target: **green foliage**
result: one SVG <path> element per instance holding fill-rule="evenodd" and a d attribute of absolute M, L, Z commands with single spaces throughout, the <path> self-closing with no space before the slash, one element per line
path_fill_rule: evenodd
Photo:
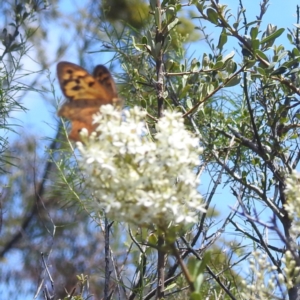
<path fill-rule="evenodd" d="M 1 116 L 0 161 L 2 189 L 3 225 L 1 248 L 2 257 L 9 262 L 12 249 L 22 258 L 24 272 L 10 265 L 11 270 L 4 270 L 1 281 L 19 288 L 18 293 L 24 295 L 30 285 L 34 290 L 36 279 L 49 264 L 53 266 L 38 287 L 40 291 L 55 286 L 57 299 L 88 299 L 93 293 L 99 298 L 105 296 L 135 299 L 156 296 L 158 289 L 157 279 L 165 282 L 164 294 L 159 299 L 257 299 L 257 294 L 250 289 L 256 282 L 265 283 L 258 269 L 249 269 L 249 278 L 243 271 L 249 266 L 245 259 L 252 256 L 252 250 L 262 249 L 268 259 L 268 266 L 280 286 L 267 291 L 268 297 L 285 300 L 287 292 L 291 299 L 297 288 L 297 279 L 291 269 L 284 270 L 286 265 L 299 266 L 297 239 L 293 235 L 293 222 L 285 208 L 286 198 L 285 194 L 286 180 L 292 171 L 299 168 L 299 68 L 300 57 L 299 40 L 299 25 L 287 30 L 271 24 L 261 28 L 268 10 L 268 0 L 262 1 L 253 20 L 247 15 L 248 3 L 240 1 L 237 11 L 215 0 L 182 2 L 174 0 L 154 1 L 88 1 L 79 9 L 74 5 L 68 13 L 58 9 L 61 0 L 48 7 L 46 1 L 5 2 L 2 7 L 3 14 L 11 18 L 1 30 L 0 83 L 0 112 Z M 77 165 L 78 154 L 72 145 L 58 134 L 45 155 L 31 138 L 12 144 L 5 132 L 19 130 L 9 118 L 13 111 L 26 111 L 20 100 L 29 89 L 39 93 L 41 88 L 18 80 L 26 73 L 22 71 L 22 62 L 32 47 L 36 60 L 45 68 L 52 62 L 50 51 L 56 52 L 54 61 L 69 56 L 69 44 L 73 54 L 71 60 L 89 68 L 107 59 L 111 64 L 110 68 L 118 84 L 118 89 L 127 106 L 141 105 L 148 113 L 147 126 L 151 135 L 156 133 L 155 124 L 165 108 L 182 112 L 186 127 L 200 137 L 204 151 L 202 157 L 203 164 L 194 170 L 203 178 L 201 187 L 208 213 L 199 216 L 199 222 L 181 232 L 172 232 L 172 237 L 177 239 L 172 252 L 169 240 L 153 229 L 128 228 L 126 224 L 116 224 L 105 219 L 105 213 L 95 214 L 81 200 L 87 198 L 95 202 L 93 194 L 85 185 L 85 179 Z M 58 27 L 63 29 L 55 47 L 47 47 L 46 42 Z M 287 248 L 290 252 L 288 261 L 281 260 Z M 46 261 L 40 266 L 41 258 L 40 252 L 46 253 Z M 61 128 L 65 134 L 69 125 L 63 122 Z M 160 268 L 164 270 L 165 278 L 156 272 Z M 159 255 L 163 256 L 163 264 L 158 264 Z M 279 278 L 286 276 L 288 285 Z M 299 23 L 300 17 L 296 10 L 298 20 L 290 22 Z M 79 282 L 80 289 L 72 289 Z M 25 287 L 24 277 L 30 284 Z M 104 284 L 108 277 L 110 285 Z M 201 36 L 205 41 L 196 41 Z"/>
<path fill-rule="evenodd" d="M 22 97 L 29 91 L 34 89 L 23 82 L 19 79 L 28 75 L 22 69 L 22 63 L 30 49 L 28 42 L 33 32 L 29 31 L 22 32 L 24 27 L 33 22 L 34 18 L 34 7 L 28 6 L 26 10 L 25 5 L 16 3 L 10 7 L 10 14 L 7 24 L 0 29 L 2 33 L 0 38 L 3 46 L 0 53 L 0 112 L 1 118 L 0 127 L 2 133 L 0 137 L 0 173 L 5 173 L 7 164 L 13 164 L 13 153 L 8 155 L 9 141 L 9 136 L 13 133 L 17 133 L 22 129 L 14 121 L 11 117 L 11 115 L 17 112 L 24 112 L 28 109 L 22 104 Z M 5 3 L 3 3 L 3 9 L 5 9 Z"/>
<path fill-rule="evenodd" d="M 147 4 L 143 1 L 139 0 L 115 0 L 111 1 L 102 1 L 101 8 L 107 18 L 110 22 L 124 22 L 136 29 L 140 29 L 145 26 L 149 20 L 149 16 L 147 12 L 148 8 Z"/>

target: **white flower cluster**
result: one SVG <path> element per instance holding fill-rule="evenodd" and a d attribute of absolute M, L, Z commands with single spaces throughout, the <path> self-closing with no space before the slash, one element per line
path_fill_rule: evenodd
<path fill-rule="evenodd" d="M 288 213 L 289 217 L 293 222 L 293 224 L 291 228 L 291 235 L 295 238 L 299 236 L 300 232 L 300 174 L 295 171 L 286 179 L 286 190 L 285 190 L 287 198 L 287 202 L 284 206 L 286 210 Z"/>
<path fill-rule="evenodd" d="M 83 133 L 84 144 L 78 142 L 78 147 L 82 157 L 80 165 L 86 176 L 86 182 L 91 188 L 98 202 L 90 204 L 93 210 L 105 210 L 109 217 L 115 220 L 133 223 L 141 226 L 145 225 L 154 224 L 163 229 L 171 223 L 175 225 L 180 224 L 184 225 L 196 222 L 200 211 L 204 211 L 202 198 L 197 190 L 199 183 L 196 179 L 195 166 L 199 165 L 199 155 L 202 150 L 199 146 L 199 140 L 184 128 L 183 120 L 177 112 L 165 112 L 164 117 L 159 120 L 156 126 L 156 133 L 153 141 L 147 133 L 144 119 L 147 114 L 136 107 L 130 110 L 125 110 L 122 114 L 111 105 L 105 105 L 100 108 L 101 113 L 94 116 L 94 122 L 99 124 L 96 130 L 89 138 Z"/>
<path fill-rule="evenodd" d="M 300 268 L 296 266 L 296 262 L 291 252 L 287 250 L 281 260 L 284 265 L 283 272 L 284 270 L 284 277 L 283 274 L 279 274 L 279 278 L 281 283 L 286 284 L 287 288 L 291 288 L 293 287 L 300 282 L 299 276 L 300 272 Z"/>
<path fill-rule="evenodd" d="M 252 300 L 263 299 L 286 299 L 286 291 L 300 282 L 299 278 L 300 268 L 296 266 L 296 263 L 291 252 L 290 251 L 286 251 L 281 259 L 281 269 L 284 273 L 279 273 L 276 266 L 270 263 L 267 255 L 255 250 L 252 254 L 253 258 L 249 260 L 250 266 L 250 275 L 251 281 L 249 282 L 243 280 L 241 288 L 241 293 L 242 299 Z"/>
<path fill-rule="evenodd" d="M 276 292 L 279 291 L 275 289 L 278 287 L 278 281 L 276 275 L 276 267 L 271 264 L 268 260 L 267 255 L 257 251 L 252 253 L 253 257 L 249 262 L 250 264 L 251 282 L 243 281 L 241 293 L 242 299 L 252 300 L 263 299 L 265 300 L 270 299 L 280 299 L 276 297 Z"/>

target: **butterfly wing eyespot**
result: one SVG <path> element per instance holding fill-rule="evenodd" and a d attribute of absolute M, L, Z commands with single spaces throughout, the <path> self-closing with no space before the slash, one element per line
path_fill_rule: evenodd
<path fill-rule="evenodd" d="M 80 139 L 79 133 L 82 128 L 86 128 L 90 134 L 95 129 L 96 125 L 94 125 L 92 116 L 99 111 L 99 107 L 104 104 L 121 104 L 117 94 L 115 83 L 109 71 L 105 66 L 101 65 L 96 66 L 92 75 L 88 73 L 85 69 L 75 64 L 68 62 L 60 62 L 57 66 L 57 74 L 60 86 L 63 93 L 68 100 L 58 111 L 58 115 L 69 119 L 72 124 L 72 128 L 69 134 L 69 138 L 75 141 L 79 141 Z"/>

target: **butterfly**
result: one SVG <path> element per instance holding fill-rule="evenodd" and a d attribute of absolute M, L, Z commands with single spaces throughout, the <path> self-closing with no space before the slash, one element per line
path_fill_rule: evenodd
<path fill-rule="evenodd" d="M 99 112 L 99 106 L 106 104 L 111 104 L 120 105 L 121 102 L 117 94 L 115 83 L 109 71 L 105 66 L 101 65 L 96 66 L 91 76 L 85 69 L 75 64 L 68 62 L 60 62 L 57 66 L 57 75 L 61 89 L 64 95 L 69 100 L 58 110 L 58 116 L 68 118 L 71 122 L 72 129 L 69 134 L 69 138 L 75 141 L 80 141 L 80 132 L 83 128 L 87 129 L 89 134 L 94 131 L 97 125 L 93 123 L 93 115 Z"/>

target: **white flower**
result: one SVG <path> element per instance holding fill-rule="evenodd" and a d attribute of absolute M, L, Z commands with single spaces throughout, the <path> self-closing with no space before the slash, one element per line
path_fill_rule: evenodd
<path fill-rule="evenodd" d="M 300 232 L 300 174 L 295 171 L 293 171 L 291 175 L 286 179 L 286 188 L 285 192 L 287 197 L 287 202 L 284 206 L 289 216 L 293 223 L 291 227 L 291 233 L 295 238 L 299 236 Z"/>
<path fill-rule="evenodd" d="M 105 105 L 100 108 L 100 113 L 94 116 L 94 122 L 98 124 L 96 131 L 89 138 L 85 138 L 85 144 L 77 143 L 82 156 L 80 164 L 83 171 L 86 175 L 86 183 L 92 190 L 97 201 L 88 205 L 94 210 L 105 210 L 109 217 L 115 220 L 124 221 L 140 225 L 154 224 L 165 229 L 171 224 L 187 224 L 197 222 L 199 213 L 204 211 L 202 199 L 197 189 L 199 183 L 196 179 L 194 168 L 199 165 L 199 155 L 202 150 L 199 146 L 199 140 L 184 128 L 183 120 L 179 113 L 165 112 L 165 116 L 157 122 L 154 140 L 149 136 L 145 126 L 145 112 L 136 107 L 130 110 L 123 111 L 123 115 L 111 105 Z"/>

